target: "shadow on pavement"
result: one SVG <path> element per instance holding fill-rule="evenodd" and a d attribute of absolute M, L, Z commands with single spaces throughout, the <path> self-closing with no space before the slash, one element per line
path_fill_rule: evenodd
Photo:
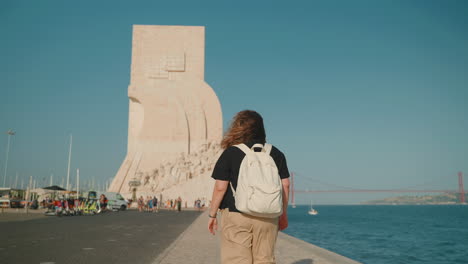
<path fill-rule="evenodd" d="M 293 264 L 312 264 L 315 262 L 311 259 L 301 259 L 303 260 L 299 260 L 292 263 Z"/>

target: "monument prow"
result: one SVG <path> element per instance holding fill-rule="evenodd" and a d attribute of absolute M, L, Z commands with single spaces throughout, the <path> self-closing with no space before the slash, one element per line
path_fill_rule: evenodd
<path fill-rule="evenodd" d="M 131 75 L 128 91 L 129 103 L 128 152 L 108 191 L 119 192 L 126 198 L 132 198 L 163 195 L 163 199 L 174 199 L 178 197 L 193 204 L 193 199 L 210 197 L 212 184 L 210 173 L 220 152 L 219 143 L 222 137 L 222 114 L 220 102 L 213 90 L 204 80 L 205 27 L 199 26 L 168 26 L 134 25 L 133 29 Z"/>

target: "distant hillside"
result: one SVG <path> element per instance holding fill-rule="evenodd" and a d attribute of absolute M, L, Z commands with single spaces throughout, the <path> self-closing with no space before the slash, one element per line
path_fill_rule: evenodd
<path fill-rule="evenodd" d="M 459 203 L 459 194 L 451 193 L 446 193 L 438 195 L 432 195 L 410 196 L 402 196 L 386 198 L 381 200 L 373 200 L 361 203 L 364 204 L 390 204 L 403 205 L 426 204 L 454 204 Z"/>

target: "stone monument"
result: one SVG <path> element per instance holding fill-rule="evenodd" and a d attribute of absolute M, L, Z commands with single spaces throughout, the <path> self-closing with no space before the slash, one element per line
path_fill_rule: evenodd
<path fill-rule="evenodd" d="M 144 196 L 156 196 L 165 200 L 180 197 L 190 205 L 198 198 L 210 200 L 213 183 L 210 176 L 220 151 L 219 143 L 222 137 L 222 115 L 220 103 L 212 88 L 204 80 L 204 52 L 205 47 L 204 27 L 196 26 L 168 26 L 134 25 L 133 29 L 131 75 L 128 91 L 129 103 L 129 122 L 127 155 L 108 190 L 114 192 L 119 192 L 128 199 Z"/>

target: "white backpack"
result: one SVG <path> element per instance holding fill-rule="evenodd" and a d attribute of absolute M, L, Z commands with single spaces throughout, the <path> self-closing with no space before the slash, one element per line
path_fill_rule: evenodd
<path fill-rule="evenodd" d="M 270 154 L 273 145 L 269 144 L 264 145 L 256 144 L 249 149 L 245 144 L 239 144 L 234 146 L 242 150 L 246 154 L 240 165 L 236 191 L 230 183 L 234 195 L 236 208 L 243 213 L 255 216 L 273 218 L 281 215 L 283 207 L 282 194 L 282 183 L 275 162 Z M 261 152 L 255 152 L 253 148 L 262 148 Z"/>

